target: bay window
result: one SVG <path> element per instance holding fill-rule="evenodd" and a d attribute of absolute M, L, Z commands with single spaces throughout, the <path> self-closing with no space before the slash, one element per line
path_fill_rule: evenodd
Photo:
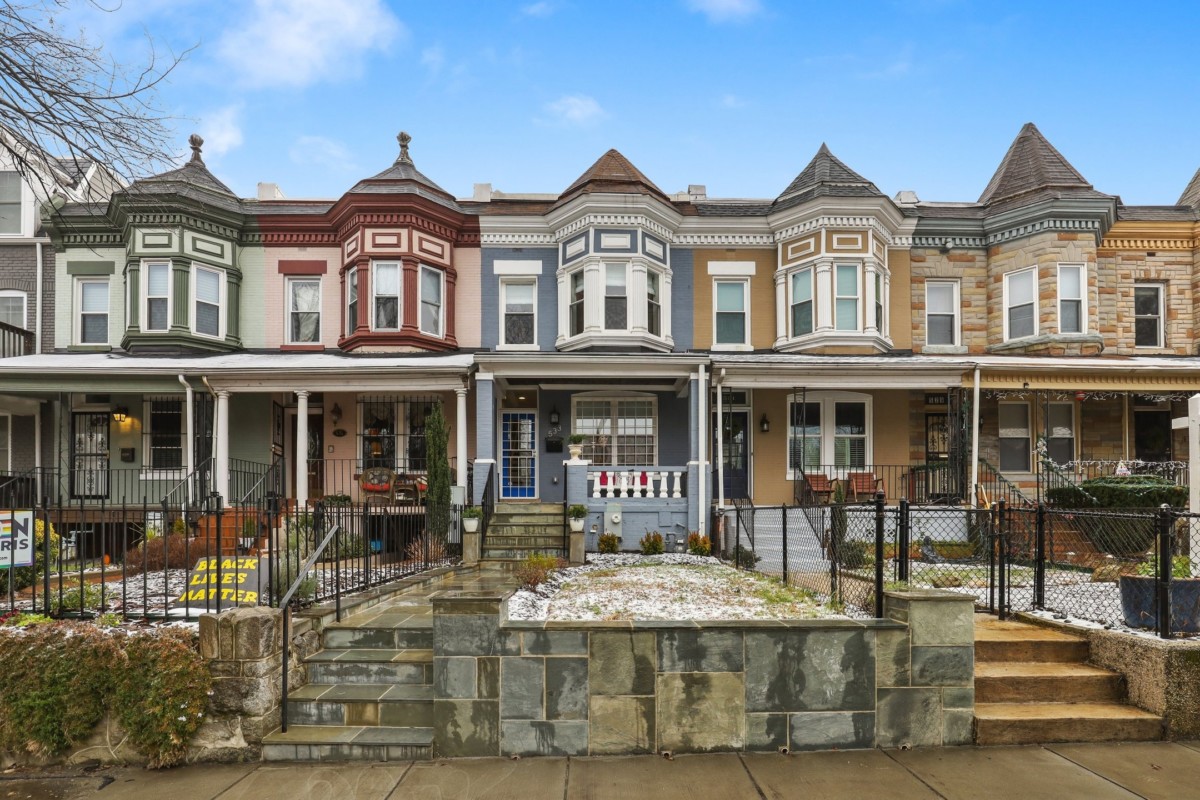
<path fill-rule="evenodd" d="M 623 264 L 605 264 L 605 285 L 604 326 L 605 330 L 628 330 L 627 266 Z"/>
<path fill-rule="evenodd" d="M 167 331 L 170 323 L 170 307 L 171 267 L 170 262 L 147 262 L 143 266 L 145 284 L 142 331 Z"/>
<path fill-rule="evenodd" d="M 1034 268 L 1006 274 L 1004 278 L 1003 290 L 1004 296 L 1004 337 L 1006 341 L 1037 335 L 1037 270 Z"/>
<path fill-rule="evenodd" d="M 658 272 L 652 270 L 647 272 L 647 330 L 650 335 L 661 336 L 662 328 L 661 296 L 660 291 L 660 276 Z"/>
<path fill-rule="evenodd" d="M 224 273 L 216 270 L 195 266 L 193 270 L 194 306 L 193 332 L 202 336 L 218 337 L 222 336 L 222 302 Z"/>
<path fill-rule="evenodd" d="M 351 268 L 346 275 L 346 323 L 345 327 L 347 336 L 352 334 L 356 328 L 358 323 L 358 268 Z"/>
<path fill-rule="evenodd" d="M 859 269 L 858 265 L 838 264 L 835 269 L 835 294 L 834 305 L 835 329 L 839 331 L 856 331 L 860 329 L 859 308 Z"/>
<path fill-rule="evenodd" d="M 443 334 L 444 277 L 440 271 L 421 265 L 420 272 L 420 331 L 428 335 L 440 338 Z"/>
<path fill-rule="evenodd" d="M 1085 291 L 1086 285 L 1084 265 L 1059 265 L 1058 272 L 1059 327 L 1059 333 L 1085 333 L 1087 329 Z"/>
<path fill-rule="evenodd" d="M 571 273 L 569 279 L 569 335 L 573 336 L 581 334 L 584 330 L 585 292 L 584 287 L 585 283 L 583 270 L 578 270 Z"/>
<path fill-rule="evenodd" d="M 401 305 L 400 296 L 401 280 L 399 263 L 374 263 L 371 279 L 371 287 L 374 300 L 373 330 L 390 331 L 398 330 L 400 326 L 400 313 Z"/>
<path fill-rule="evenodd" d="M 797 337 L 813 333 L 814 327 L 812 269 L 806 268 L 791 274 L 791 337 Z"/>

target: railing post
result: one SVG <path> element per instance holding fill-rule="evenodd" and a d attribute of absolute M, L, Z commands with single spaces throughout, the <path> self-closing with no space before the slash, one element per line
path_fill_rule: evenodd
<path fill-rule="evenodd" d="M 282 636 L 283 640 L 281 686 L 281 731 L 286 734 L 288 727 L 288 684 L 290 637 L 290 608 L 285 606 L 282 610 L 283 617 L 282 622 Z"/>
<path fill-rule="evenodd" d="M 740 537 L 742 526 L 742 506 L 735 506 L 736 518 L 735 547 L 733 553 L 735 564 L 735 568 L 741 569 L 741 544 Z"/>
<path fill-rule="evenodd" d="M 898 530 L 896 547 L 897 569 L 897 580 L 901 582 L 909 581 L 910 541 L 910 504 L 906 497 L 899 500 L 899 511 Z"/>
<path fill-rule="evenodd" d="M 782 525 L 782 556 L 783 560 L 782 567 L 784 584 L 788 586 L 789 578 L 788 551 L 788 535 L 787 514 L 788 508 L 786 504 L 781 505 Z"/>
<path fill-rule="evenodd" d="M 883 596 L 884 578 L 884 551 L 885 493 L 876 491 L 875 498 L 875 602 L 874 617 L 883 619 L 884 613 L 884 600 Z"/>
<path fill-rule="evenodd" d="M 996 603 L 999 619 L 1004 621 L 1007 617 L 1007 564 L 1006 553 L 1007 527 L 1009 523 L 1006 513 L 1006 502 L 1004 498 L 1000 498 L 997 502 L 997 523 L 993 541 L 995 552 Z"/>
<path fill-rule="evenodd" d="M 1047 519 L 1045 503 L 1038 503 L 1036 513 L 1034 567 L 1034 595 L 1033 602 L 1036 609 L 1043 610 L 1045 603 L 1045 581 L 1046 533 Z"/>
<path fill-rule="evenodd" d="M 1156 521 L 1157 535 L 1157 563 L 1158 567 L 1156 601 L 1156 610 L 1158 626 L 1158 634 L 1161 638 L 1169 639 L 1171 635 L 1171 611 L 1170 594 L 1173 564 L 1172 557 L 1172 511 L 1170 505 L 1164 504 L 1160 506 Z"/>

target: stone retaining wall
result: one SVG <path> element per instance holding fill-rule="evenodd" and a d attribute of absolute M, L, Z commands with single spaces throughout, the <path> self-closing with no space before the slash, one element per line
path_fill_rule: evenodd
<path fill-rule="evenodd" d="M 974 700 L 972 599 L 947 591 L 888 593 L 888 620 L 807 620 L 714 622 L 507 622 L 503 596 L 454 593 L 434 596 L 434 743 L 438 756 L 592 755 L 658 752 L 763 751 L 965 744 L 971 742 Z"/>
<path fill-rule="evenodd" d="M 1169 641 L 1115 631 L 1091 630 L 1086 633 L 1089 641 L 1091 663 L 1120 673 L 1125 676 L 1129 700 L 1136 706 L 1164 717 L 1168 739 L 1191 739 L 1200 736 L 1200 641 L 1175 640 Z"/>

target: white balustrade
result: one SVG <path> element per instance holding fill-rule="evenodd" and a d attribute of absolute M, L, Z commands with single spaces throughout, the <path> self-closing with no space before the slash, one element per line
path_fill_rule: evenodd
<path fill-rule="evenodd" d="M 686 470 L 682 468 L 667 468 L 651 469 L 621 469 L 595 470 L 587 472 L 587 478 L 591 485 L 591 497 L 595 499 L 604 498 L 683 498 L 684 477 Z"/>

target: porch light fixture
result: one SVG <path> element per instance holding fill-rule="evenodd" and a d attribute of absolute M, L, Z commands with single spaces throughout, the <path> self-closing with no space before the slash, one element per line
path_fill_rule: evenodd
<path fill-rule="evenodd" d="M 549 425 L 558 425 L 560 421 L 560 416 L 555 405 L 551 410 L 549 414 Z"/>
<path fill-rule="evenodd" d="M 124 423 L 128 418 L 128 409 L 122 405 L 117 407 L 114 407 L 112 412 L 113 420 L 118 423 Z"/>
<path fill-rule="evenodd" d="M 770 424 L 768 419 L 765 413 L 761 416 L 760 424 L 760 429 L 762 433 L 768 433 L 770 429 Z"/>
<path fill-rule="evenodd" d="M 342 411 L 339 404 L 335 402 L 330 411 L 330 415 L 332 422 L 335 426 L 339 423 L 342 417 Z"/>

